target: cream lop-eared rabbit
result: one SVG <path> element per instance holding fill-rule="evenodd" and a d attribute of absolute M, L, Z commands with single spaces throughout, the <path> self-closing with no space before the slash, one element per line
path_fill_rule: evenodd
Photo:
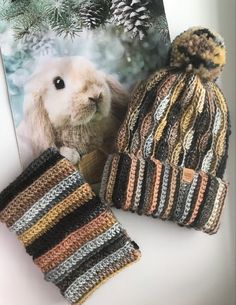
<path fill-rule="evenodd" d="M 51 58 L 41 60 L 25 87 L 24 116 L 22 121 L 17 129 L 17 133 L 19 148 L 23 166 L 25 166 L 47 148 L 51 146 L 57 147 L 64 156 L 74 163 L 78 162 L 81 156 L 97 148 L 101 148 L 107 150 L 111 149 L 111 143 L 114 139 L 115 133 L 119 127 L 121 120 L 125 113 L 129 97 L 118 81 L 100 71 L 96 70 L 92 63 L 85 58 L 76 56 L 77 57 Z"/>

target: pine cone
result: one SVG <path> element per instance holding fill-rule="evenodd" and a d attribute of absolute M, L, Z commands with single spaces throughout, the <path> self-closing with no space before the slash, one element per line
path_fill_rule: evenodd
<path fill-rule="evenodd" d="M 113 0 L 111 9 L 113 12 L 113 19 L 116 25 L 123 26 L 126 32 L 131 32 L 132 37 L 140 36 L 138 37 L 142 40 L 147 33 L 147 31 L 150 26 L 150 15 L 148 7 L 149 5 L 149 1 L 143 0 Z"/>
<path fill-rule="evenodd" d="M 80 13 L 79 13 L 81 21 L 84 27 L 88 28 L 89 29 L 94 29 L 105 23 L 107 17 L 105 13 L 104 15 L 104 7 L 101 2 L 97 1 L 99 2 L 88 2 L 83 5 L 80 9 Z"/>
<path fill-rule="evenodd" d="M 55 45 L 55 41 L 54 40 L 50 35 L 47 27 L 45 27 L 40 30 L 42 31 L 37 32 L 32 35 L 25 35 L 19 42 L 19 48 L 23 51 L 28 52 L 28 50 L 32 50 L 31 51 L 34 56 L 46 55 L 53 54 Z"/>

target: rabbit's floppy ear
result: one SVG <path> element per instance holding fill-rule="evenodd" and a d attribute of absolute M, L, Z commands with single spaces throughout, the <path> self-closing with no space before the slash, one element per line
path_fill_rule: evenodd
<path fill-rule="evenodd" d="M 125 115 L 127 110 L 128 105 L 130 98 L 129 93 L 122 86 L 119 82 L 112 77 L 113 76 L 108 75 L 107 77 L 106 75 L 106 81 L 110 89 L 111 93 L 112 100 L 111 103 L 111 109 L 112 113 L 119 121 L 123 121 Z"/>
<path fill-rule="evenodd" d="M 43 101 L 42 95 L 38 92 L 29 92 L 25 94 L 24 109 L 24 120 L 30 135 L 30 139 L 32 143 L 34 153 L 37 154 L 43 151 L 49 147 L 54 146 L 54 135 L 52 126 L 50 121 L 49 116 L 44 106 Z"/>

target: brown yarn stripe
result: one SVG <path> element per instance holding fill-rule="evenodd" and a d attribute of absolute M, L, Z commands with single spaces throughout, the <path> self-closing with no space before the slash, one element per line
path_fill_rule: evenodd
<path fill-rule="evenodd" d="M 136 178 L 135 176 L 137 167 L 137 157 L 136 159 L 135 157 L 131 159 L 131 166 L 129 174 L 128 184 L 126 196 L 125 202 L 123 208 L 124 210 L 128 210 L 130 207 L 132 203 L 132 200 L 135 186 Z"/>
<path fill-rule="evenodd" d="M 1 219 L 9 225 L 16 225 L 10 229 L 18 233 L 18 238 L 24 245 L 26 250 L 45 274 L 45 279 L 50 281 L 60 288 L 62 283 L 65 288 L 67 282 L 79 281 L 76 275 L 83 271 L 83 281 L 79 283 L 80 290 L 74 285 L 67 291 L 60 290 L 64 297 L 71 303 L 81 302 L 87 296 L 106 279 L 128 264 L 137 260 L 140 255 L 138 247 L 128 236 L 126 232 L 118 222 L 110 209 L 95 194 L 76 169 L 68 160 L 62 159 L 55 164 L 55 158 L 52 159 L 52 164 L 46 161 L 57 152 L 49 149 L 44 154 L 34 161 L 26 171 L 26 178 L 23 174 L 13 184 L 13 188 L 8 188 L 0 198 L 14 198 L 5 207 L 1 214 Z M 100 258 L 105 257 L 110 253 L 110 257 L 98 265 L 93 271 L 89 270 L 89 264 L 93 261 L 100 262 Z M 35 170 L 38 174 L 37 179 L 33 179 L 31 185 L 28 177 L 32 174 L 36 178 Z M 14 193 L 14 185 L 17 192 L 12 196 L 8 196 L 9 191 Z M 23 188 L 27 181 L 30 184 Z M 79 265 L 83 268 L 78 270 Z M 59 269 L 53 270 L 56 266 Z M 117 248 L 120 252 L 115 252 Z M 22 191 L 19 193 L 20 187 Z"/>
<path fill-rule="evenodd" d="M 162 170 L 162 164 L 157 160 L 154 159 L 152 160 L 156 166 L 155 173 L 154 191 L 153 194 L 150 207 L 147 210 L 147 215 L 151 215 L 154 211 L 156 207 L 157 203 L 157 201 L 160 191 L 160 182 Z"/>
<path fill-rule="evenodd" d="M 152 159 L 150 159 L 151 167 L 150 179 L 149 186 L 148 185 L 145 197 L 145 201 L 144 212 L 146 215 L 149 215 L 150 213 L 151 204 L 153 196 L 154 196 L 154 192 L 155 190 L 153 186 L 155 185 L 156 177 L 157 177 L 157 173 L 155 164 Z"/>
<path fill-rule="evenodd" d="M 108 177 L 108 181 L 106 190 L 105 194 L 106 202 L 111 205 L 112 203 L 112 196 L 116 179 L 116 175 L 117 175 L 119 161 L 120 157 L 119 155 L 115 155 L 113 159 L 111 161 L 111 169 L 110 173 Z"/>
<path fill-rule="evenodd" d="M 166 164 L 154 158 L 145 160 L 134 155 L 122 154 L 113 154 L 109 159 L 110 166 L 104 179 L 111 179 L 113 188 L 107 190 L 112 196 L 112 202 L 116 207 L 142 214 L 150 215 L 164 220 L 166 219 L 174 221 L 185 226 L 189 226 L 206 232 L 212 234 L 218 226 L 218 223 L 222 209 L 223 200 L 224 200 L 227 187 L 224 181 L 220 180 L 220 184 L 216 178 L 203 172 L 198 172 L 197 179 L 191 180 L 183 180 L 183 171 L 185 168 L 169 164 L 168 176 L 164 177 Z M 144 174 L 142 182 L 138 187 L 139 165 L 145 161 L 146 174 Z M 220 188 L 220 198 L 216 199 L 214 195 L 219 189 L 221 184 L 222 190 Z M 188 198 L 188 207 L 183 206 Z M 214 210 L 214 217 L 210 215 L 213 208 Z M 140 199 L 135 195 L 140 191 Z M 119 162 L 119 169 L 116 167 Z M 122 172 L 122 177 L 118 172 Z M 122 182 L 128 180 L 126 184 Z M 119 179 L 115 178 L 119 175 Z M 209 221 L 212 222 L 209 226 Z"/>
<path fill-rule="evenodd" d="M 200 174 L 202 177 L 201 183 L 198 196 L 196 202 L 195 206 L 194 206 L 192 214 L 189 220 L 186 224 L 187 225 L 191 225 L 195 220 L 198 214 L 198 212 L 203 201 L 204 195 L 207 185 L 208 180 L 208 176 L 203 173 L 200 173 Z"/>
<path fill-rule="evenodd" d="M 44 153 L 42 153 L 38 159 L 29 164 L 29 166 L 25 169 L 23 173 L 18 176 L 18 178 L 8 185 L 0 194 L 0 212 L 8 205 L 8 203 L 12 200 L 21 192 L 23 191 L 48 169 L 61 159 L 63 158 L 56 149 L 52 148 L 48 148 Z M 14 192 L 12 191 L 14 188 Z"/>
<path fill-rule="evenodd" d="M 94 197 L 95 195 L 91 190 L 90 186 L 86 183 L 81 186 L 77 189 L 71 194 L 55 206 L 34 225 L 29 229 L 19 236 L 19 239 L 23 242 L 26 247 L 42 235 L 51 228 L 57 223 L 64 217 L 70 213 L 76 208 L 81 206 Z"/>
<path fill-rule="evenodd" d="M 69 162 L 65 159 L 63 159 L 58 162 L 41 176 L 32 184 L 22 192 L 13 199 L 8 205 L 0 214 L 0 221 L 4 222 L 9 227 L 13 225 L 29 208 L 47 192 L 54 186 L 67 176 L 75 171 L 75 167 Z"/>
<path fill-rule="evenodd" d="M 146 95 L 149 91 L 153 90 L 155 85 L 160 82 L 159 86 L 162 86 L 163 80 L 163 78 L 167 75 L 167 71 L 162 70 L 158 73 L 156 73 L 151 77 L 151 81 L 149 82 L 142 82 L 139 86 L 135 91 L 132 97 L 132 103 L 130 103 L 126 118 L 119 131 L 119 135 L 117 138 L 117 146 L 118 152 L 124 150 L 128 147 L 129 139 L 129 129 L 130 122 L 134 123 L 133 120 L 134 115 L 140 107 L 141 106 Z"/>
<path fill-rule="evenodd" d="M 77 230 L 73 232 L 69 235 L 57 245 L 44 254 L 40 257 L 33 261 L 41 268 L 43 272 L 47 272 L 55 267 L 61 263 L 71 255 L 79 248 L 89 241 L 95 238 L 104 232 L 108 229 L 114 224 L 115 224 L 116 220 L 113 215 L 110 211 L 105 211 L 90 222 Z"/>

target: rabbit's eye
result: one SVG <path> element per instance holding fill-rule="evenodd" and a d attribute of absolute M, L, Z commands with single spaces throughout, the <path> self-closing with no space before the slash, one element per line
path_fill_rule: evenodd
<path fill-rule="evenodd" d="M 65 84 L 63 79 L 62 78 L 58 76 L 59 77 L 56 77 L 53 81 L 54 84 L 57 90 L 60 90 L 65 88 Z"/>

